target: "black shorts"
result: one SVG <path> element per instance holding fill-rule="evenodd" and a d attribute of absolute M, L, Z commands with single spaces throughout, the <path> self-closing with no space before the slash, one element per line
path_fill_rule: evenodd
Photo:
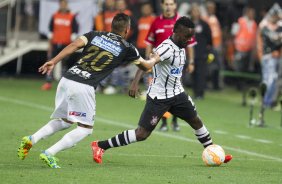
<path fill-rule="evenodd" d="M 149 131 L 153 131 L 162 117 L 164 113 L 168 111 L 169 112 L 174 115 L 186 121 L 187 122 L 197 116 L 196 108 L 192 100 L 188 95 L 183 92 L 183 93 L 180 94 L 168 99 L 156 99 L 158 98 L 153 99 L 147 95 L 146 105 L 145 106 L 141 116 L 138 124 L 142 127 Z"/>

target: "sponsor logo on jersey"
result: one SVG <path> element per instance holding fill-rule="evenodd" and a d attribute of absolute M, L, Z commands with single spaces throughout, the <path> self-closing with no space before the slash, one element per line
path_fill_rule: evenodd
<path fill-rule="evenodd" d="M 109 38 L 104 36 L 105 37 L 95 36 L 93 40 L 92 39 L 91 44 L 95 45 L 111 53 L 115 56 L 117 56 L 121 53 L 122 49 L 119 45 L 120 44 L 116 44 L 119 42 L 113 40 Z"/>
<path fill-rule="evenodd" d="M 89 79 L 91 76 L 91 74 L 89 72 L 85 71 L 84 71 L 80 69 L 76 66 L 74 66 L 72 67 L 67 71 L 73 74 L 75 74 L 85 79 Z"/>
<path fill-rule="evenodd" d="M 170 74 L 174 76 L 175 77 L 181 77 L 183 68 L 183 66 L 177 68 L 173 68 L 170 70 Z"/>
<path fill-rule="evenodd" d="M 69 115 L 72 116 L 86 117 L 86 113 L 84 112 L 70 111 L 69 110 Z"/>
<path fill-rule="evenodd" d="M 155 32 L 156 34 L 163 33 L 166 31 L 163 29 L 157 29 Z"/>
<path fill-rule="evenodd" d="M 61 18 L 57 18 L 56 20 L 55 18 L 55 24 L 58 25 L 69 26 L 71 23 L 71 21 L 66 19 Z"/>

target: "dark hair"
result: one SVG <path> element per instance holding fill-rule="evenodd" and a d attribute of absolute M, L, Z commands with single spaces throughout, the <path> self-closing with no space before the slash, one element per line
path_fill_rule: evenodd
<path fill-rule="evenodd" d="M 112 32 L 116 32 L 119 33 L 124 31 L 130 24 L 130 17 L 127 15 L 123 13 L 118 13 L 118 15 L 117 13 L 113 19 L 111 27 L 112 31 Z"/>
<path fill-rule="evenodd" d="M 173 31 L 175 32 L 180 26 L 184 26 L 185 27 L 194 29 L 195 27 L 194 23 L 191 21 L 191 19 L 185 16 L 184 16 L 180 18 L 176 21 L 176 22 L 174 26 L 174 27 Z"/>
<path fill-rule="evenodd" d="M 161 0 L 162 5 L 163 4 L 165 0 Z M 175 4 L 176 2 L 177 4 L 177 0 L 173 0 Z"/>

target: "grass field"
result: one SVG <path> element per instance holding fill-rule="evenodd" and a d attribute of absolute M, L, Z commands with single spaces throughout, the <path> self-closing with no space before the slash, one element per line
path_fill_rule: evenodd
<path fill-rule="evenodd" d="M 63 168 L 55 170 L 48 168 L 39 158 L 40 152 L 56 142 L 66 131 L 61 132 L 35 145 L 26 160 L 22 161 L 17 158 L 17 149 L 22 137 L 33 133 L 47 122 L 53 109 L 55 90 L 44 92 L 38 90 L 43 81 L 27 79 L 14 79 L 0 78 L 0 116 L 1 122 L 0 145 L 2 150 L 0 154 L 0 183 L 26 183 L 30 184 L 37 183 L 106 183 L 117 184 L 121 183 L 164 184 L 176 184 L 189 183 L 198 184 L 212 183 L 217 184 L 246 183 L 259 184 L 272 183 L 277 184 L 282 183 L 282 130 L 280 126 L 280 113 L 268 110 L 265 116 L 267 127 L 263 128 L 253 127 L 248 127 L 249 108 L 240 106 L 241 98 L 239 93 L 231 89 L 226 89 L 218 93 L 208 92 L 205 100 L 195 102 L 199 113 L 212 135 L 214 143 L 222 145 L 226 152 L 232 154 L 234 158 L 231 163 L 216 167 L 206 167 L 201 160 L 202 147 L 197 141 L 191 128 L 181 121 L 181 131 L 177 133 L 170 131 L 166 133 L 155 131 L 147 141 L 120 148 L 108 150 L 104 156 L 104 164 L 98 165 L 92 161 L 90 142 L 97 139 L 106 139 L 126 129 L 135 128 L 144 105 L 144 101 L 135 100 L 123 95 L 108 96 L 97 94 L 97 115 L 93 134 L 82 141 L 74 148 L 61 152 L 56 155 L 60 160 L 59 164 Z M 256 116 L 259 109 L 257 105 L 255 112 Z"/>

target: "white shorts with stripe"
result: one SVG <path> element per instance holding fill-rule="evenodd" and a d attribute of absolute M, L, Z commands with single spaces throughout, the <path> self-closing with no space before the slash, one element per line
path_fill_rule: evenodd
<path fill-rule="evenodd" d="M 64 118 L 70 121 L 74 122 L 78 122 L 87 125 L 93 126 L 94 122 L 94 118 L 96 110 L 95 89 L 91 86 L 74 81 L 64 78 L 62 78 L 59 83 L 57 89 L 55 101 L 55 109 L 50 118 Z"/>

